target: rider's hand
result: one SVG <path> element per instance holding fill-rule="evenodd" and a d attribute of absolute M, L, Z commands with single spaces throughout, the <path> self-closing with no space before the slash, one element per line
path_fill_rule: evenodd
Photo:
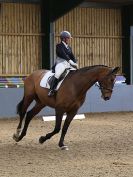
<path fill-rule="evenodd" d="M 71 60 L 69 60 L 70 65 L 71 65 L 76 68 L 78 68 L 78 64 L 74 62 Z"/>

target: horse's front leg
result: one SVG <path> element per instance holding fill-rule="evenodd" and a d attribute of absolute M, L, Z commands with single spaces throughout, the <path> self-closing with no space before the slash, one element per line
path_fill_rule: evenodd
<path fill-rule="evenodd" d="M 45 141 L 49 139 L 56 134 L 59 133 L 61 125 L 64 112 L 62 111 L 56 110 L 56 114 L 55 127 L 53 131 L 49 133 L 44 136 L 41 136 L 39 139 L 39 143 L 41 143 L 41 144 L 45 142 Z"/>
<path fill-rule="evenodd" d="M 66 119 L 63 126 L 61 136 L 59 143 L 59 147 L 63 150 L 68 150 L 68 148 L 65 144 L 64 146 L 64 139 L 67 132 L 68 128 L 70 124 L 77 112 L 77 110 L 74 110 L 69 112 L 68 111 Z"/>

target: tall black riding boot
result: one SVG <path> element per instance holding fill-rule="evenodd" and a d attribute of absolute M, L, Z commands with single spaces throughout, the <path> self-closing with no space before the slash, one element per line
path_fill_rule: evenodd
<path fill-rule="evenodd" d="M 50 86 L 50 90 L 48 94 L 49 97 L 54 95 L 55 91 L 56 88 L 58 83 L 58 79 L 57 78 L 53 76 L 53 79 Z"/>

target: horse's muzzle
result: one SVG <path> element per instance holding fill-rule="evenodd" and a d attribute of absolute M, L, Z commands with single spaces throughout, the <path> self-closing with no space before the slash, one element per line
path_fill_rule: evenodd
<path fill-rule="evenodd" d="M 104 97 L 103 99 L 106 101 L 110 99 L 110 97 Z"/>
<path fill-rule="evenodd" d="M 110 98 L 110 96 L 105 96 L 101 95 L 101 98 L 105 101 L 109 100 Z"/>

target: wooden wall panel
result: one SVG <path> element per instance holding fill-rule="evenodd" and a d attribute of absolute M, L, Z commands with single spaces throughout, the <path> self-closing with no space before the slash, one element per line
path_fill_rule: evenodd
<path fill-rule="evenodd" d="M 41 58 L 41 40 L 40 13 L 40 7 L 41 6 L 32 4 L 8 3 L 2 3 L 1 5 L 0 18 L 0 75 L 25 75 L 30 73 L 39 68 L 41 63 L 40 64 Z"/>
<path fill-rule="evenodd" d="M 61 31 L 66 30 L 70 31 L 72 34 L 73 38 L 71 42 L 71 45 L 76 56 L 80 67 L 91 65 L 104 64 L 104 65 L 113 66 L 121 66 L 122 56 L 122 38 L 121 13 L 121 9 L 113 9 L 91 8 L 81 8 L 79 7 L 74 9 L 70 12 L 59 19 L 55 22 L 55 41 L 59 43 L 59 35 Z"/>

